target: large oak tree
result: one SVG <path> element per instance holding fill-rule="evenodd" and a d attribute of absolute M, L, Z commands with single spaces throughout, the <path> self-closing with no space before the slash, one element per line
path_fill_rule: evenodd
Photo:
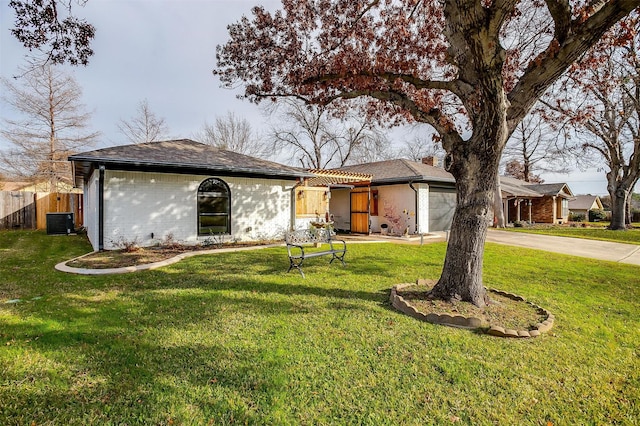
<path fill-rule="evenodd" d="M 432 295 L 446 300 L 461 299 L 482 306 L 488 301 L 482 281 L 483 252 L 487 229 L 493 218 L 493 205 L 500 159 L 508 137 L 544 92 L 616 22 L 638 6 L 637 0 L 602 0 L 590 2 L 569 0 L 282 0 L 282 9 L 271 14 L 261 7 L 254 8 L 252 19 L 245 17 L 228 27 L 230 40 L 217 49 L 218 64 L 214 72 L 226 87 L 245 86 L 245 96 L 253 102 L 291 96 L 313 103 L 334 105 L 337 110 L 348 107 L 348 101 L 357 98 L 371 117 L 392 122 L 400 117 L 428 124 L 436 130 L 447 153 L 445 164 L 457 181 L 457 202 L 443 271 Z M 547 25 L 536 31 L 536 44 L 512 45 L 515 36 L 540 23 Z"/>
<path fill-rule="evenodd" d="M 548 118 L 557 125 L 572 131 L 569 145 L 576 149 L 578 156 L 595 158 L 596 163 L 606 170 L 607 188 L 612 201 L 611 208 L 612 215 L 610 229 L 625 230 L 630 219 L 627 211 L 633 189 L 640 176 L 640 15 L 635 12 L 609 31 L 588 54 L 572 66 L 566 78 L 559 84 L 546 104 L 548 108 Z"/>

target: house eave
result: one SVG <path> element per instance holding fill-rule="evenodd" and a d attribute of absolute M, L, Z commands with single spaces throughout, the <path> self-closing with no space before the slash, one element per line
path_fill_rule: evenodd
<path fill-rule="evenodd" d="M 297 172 L 272 169 L 258 169 L 238 166 L 228 167 L 211 166 L 194 164 L 155 162 L 145 162 L 120 160 L 116 161 L 110 160 L 103 160 L 78 156 L 70 156 L 69 160 L 76 164 L 76 174 L 78 178 L 84 176 L 85 179 L 89 177 L 92 171 L 99 165 L 103 165 L 109 170 L 132 171 L 137 171 L 159 173 L 189 174 L 200 175 L 220 175 L 238 177 L 248 177 L 268 179 L 294 179 L 312 177 L 313 175 L 301 169 Z"/>

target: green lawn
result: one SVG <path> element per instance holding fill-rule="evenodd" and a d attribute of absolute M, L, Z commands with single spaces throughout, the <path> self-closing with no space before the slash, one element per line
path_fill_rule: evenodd
<path fill-rule="evenodd" d="M 349 244 L 346 268 L 327 264 L 327 259 L 310 259 L 304 281 L 296 272 L 285 273 L 288 265 L 285 248 L 193 257 L 160 270 L 113 276 L 78 276 L 53 271 L 53 264 L 91 249 L 81 237 L 52 237 L 40 232 L 1 232 L 0 245 L 0 425 L 172 424 L 373 425 L 485 424 L 518 425 L 638 424 L 640 413 L 640 275 L 637 267 L 488 244 L 485 259 L 485 284 L 516 293 L 554 312 L 556 320 L 552 331 L 532 340 L 503 339 L 421 322 L 390 309 L 387 299 L 392 284 L 439 276 L 445 250 L 444 243 L 419 246 L 389 244 Z"/>
<path fill-rule="evenodd" d="M 608 241 L 632 244 L 640 244 L 640 228 L 636 227 L 631 229 L 620 231 L 615 231 L 607 229 L 601 226 L 584 228 L 579 226 L 575 227 L 543 225 L 539 226 L 516 228 L 506 228 L 506 230 L 518 232 L 530 233 L 568 237 L 581 238 Z"/>

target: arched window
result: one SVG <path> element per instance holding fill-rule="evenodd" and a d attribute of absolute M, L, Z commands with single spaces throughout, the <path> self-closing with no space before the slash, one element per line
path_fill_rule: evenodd
<path fill-rule="evenodd" d="M 202 182 L 198 189 L 198 235 L 225 234 L 230 234 L 231 229 L 230 222 L 230 191 L 228 185 L 222 180 L 215 178 L 209 178 Z"/>

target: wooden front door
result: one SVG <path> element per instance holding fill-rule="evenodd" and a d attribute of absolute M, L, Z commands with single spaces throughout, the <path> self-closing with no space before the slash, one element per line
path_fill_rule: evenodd
<path fill-rule="evenodd" d="M 351 192 L 351 210 L 350 231 L 353 233 L 362 233 L 369 234 L 369 190 L 365 192 Z"/>

